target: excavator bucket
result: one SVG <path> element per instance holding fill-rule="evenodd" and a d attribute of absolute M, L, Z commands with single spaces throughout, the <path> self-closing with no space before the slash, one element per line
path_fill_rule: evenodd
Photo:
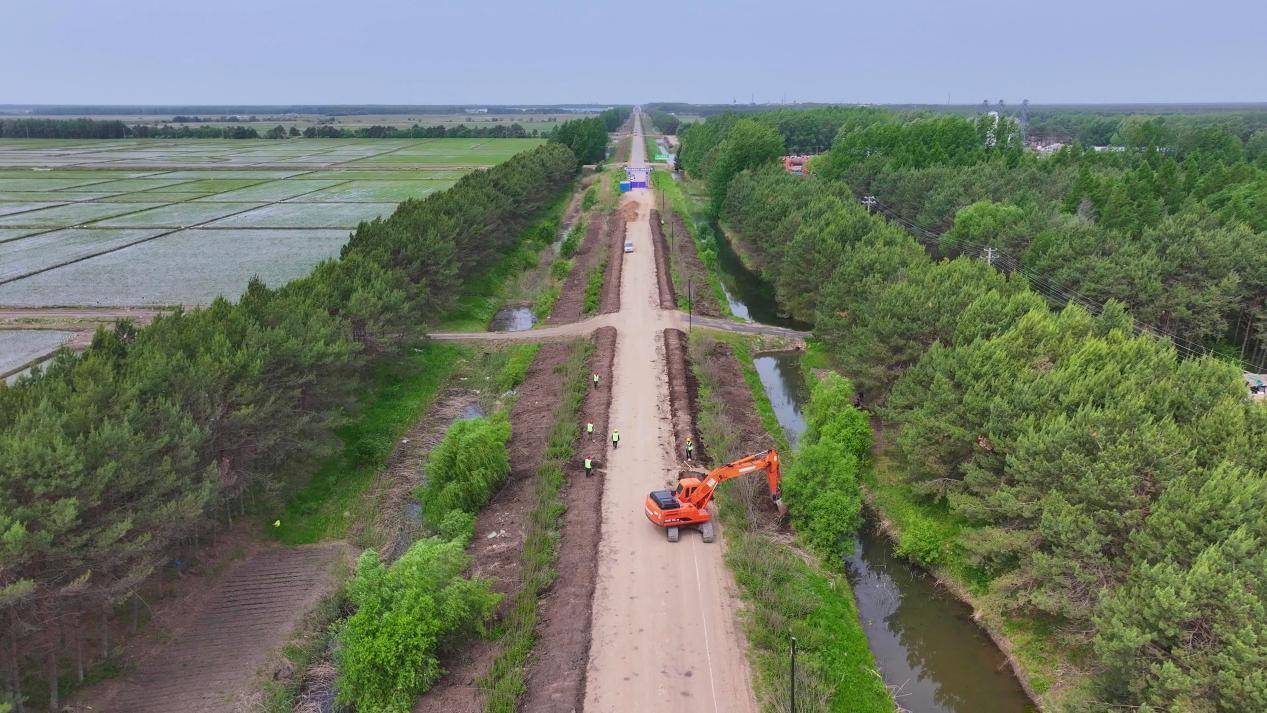
<path fill-rule="evenodd" d="M 781 497 L 774 497 L 774 503 L 778 511 L 780 517 L 786 516 L 788 509 L 786 505 L 783 501 Z"/>

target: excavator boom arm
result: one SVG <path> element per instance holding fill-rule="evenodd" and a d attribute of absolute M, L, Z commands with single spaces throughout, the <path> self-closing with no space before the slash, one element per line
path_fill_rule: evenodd
<path fill-rule="evenodd" d="M 778 453 L 774 448 L 760 453 L 749 455 L 718 467 L 709 472 L 688 498 L 697 508 L 704 509 L 711 501 L 719 484 L 727 480 L 748 475 L 754 472 L 764 470 L 771 495 L 778 502 L 780 494 L 779 487 L 781 478 Z"/>

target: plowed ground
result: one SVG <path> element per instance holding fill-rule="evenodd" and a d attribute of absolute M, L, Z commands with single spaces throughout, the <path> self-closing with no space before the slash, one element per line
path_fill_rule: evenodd
<path fill-rule="evenodd" d="M 318 545 L 264 550 L 240 562 L 210 593 L 204 606 L 170 630 L 170 642 L 137 663 L 137 668 L 103 693 L 103 699 L 87 701 L 79 709 L 125 713 L 221 713 L 248 709 L 256 672 L 287 639 L 304 614 L 335 584 L 333 573 L 336 563 L 350 561 L 350 550 L 343 542 Z"/>

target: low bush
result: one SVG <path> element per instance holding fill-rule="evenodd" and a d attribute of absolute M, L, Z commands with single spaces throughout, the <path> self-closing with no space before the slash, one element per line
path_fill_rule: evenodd
<path fill-rule="evenodd" d="M 453 510 L 474 513 L 487 501 L 509 473 L 510 467 L 506 445 L 510 437 L 511 429 L 508 417 L 503 412 L 491 417 L 459 420 L 451 426 L 443 439 L 430 453 L 426 466 L 426 481 L 414 493 L 423 506 L 424 521 L 436 531 Z"/>
<path fill-rule="evenodd" d="M 583 220 L 579 220 L 567 233 L 564 239 L 560 245 L 560 256 L 565 259 L 569 259 L 575 255 L 585 231 L 585 224 Z M 587 191 L 587 196 L 590 195 Z"/>
<path fill-rule="evenodd" d="M 817 383 L 806 411 L 807 428 L 794 461 L 783 481 L 783 494 L 797 530 L 803 534 L 811 547 L 824 556 L 841 557 L 852 547 L 852 536 L 862 524 L 860 479 L 863 459 L 867 457 L 871 444 L 871 431 L 866 415 L 852 405 L 853 385 L 846 379 L 832 373 Z"/>
<path fill-rule="evenodd" d="M 606 256 L 591 269 L 585 288 L 583 311 L 587 314 L 595 312 L 600 306 L 606 266 L 607 262 Z"/>
<path fill-rule="evenodd" d="M 481 632 L 500 597 L 491 591 L 488 580 L 461 577 L 471 560 L 464 552 L 466 537 L 452 540 L 429 538 L 418 541 L 393 566 L 385 567 L 374 550 L 367 550 L 360 558 L 355 576 L 348 588 L 349 600 L 358 610 L 341 626 L 337 652 L 339 703 L 378 713 L 404 713 L 411 709 L 418 695 L 429 689 L 444 672 L 438 659 L 441 652 Z"/>
<path fill-rule="evenodd" d="M 923 519 L 913 519 L 901 532 L 895 551 L 898 556 L 909 559 L 926 567 L 939 564 L 944 560 L 946 543 L 935 524 Z"/>

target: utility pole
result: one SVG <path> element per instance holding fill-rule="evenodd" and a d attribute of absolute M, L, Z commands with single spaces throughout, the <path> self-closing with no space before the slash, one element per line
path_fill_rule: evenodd
<path fill-rule="evenodd" d="M 987 246 L 985 252 L 984 259 L 989 265 L 993 266 L 995 257 L 994 248 Z"/>
<path fill-rule="evenodd" d="M 791 654 L 790 659 L 790 713 L 796 713 L 796 666 L 797 640 L 795 636 L 791 636 L 790 650 Z"/>
<path fill-rule="evenodd" d="M 877 203 L 876 198 L 872 195 L 865 195 L 861 201 L 863 205 L 867 208 L 869 213 L 874 211 Z"/>

